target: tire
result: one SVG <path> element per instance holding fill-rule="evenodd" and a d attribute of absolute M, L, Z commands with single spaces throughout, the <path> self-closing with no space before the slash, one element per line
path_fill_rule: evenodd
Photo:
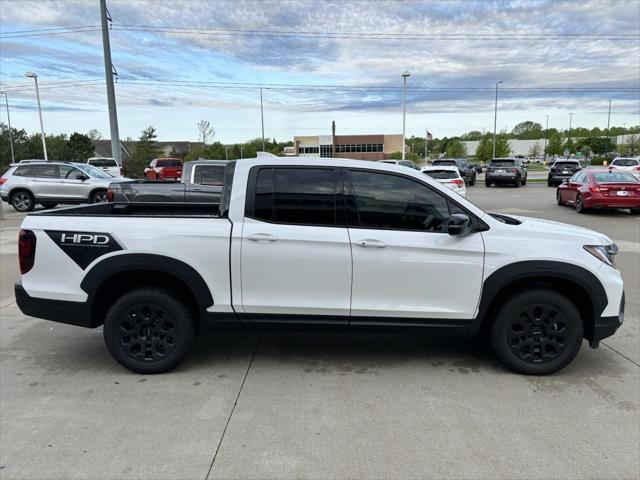
<path fill-rule="evenodd" d="M 587 210 L 584 206 L 581 194 L 578 194 L 576 198 L 575 205 L 576 212 L 582 214 L 586 213 L 586 209 Z"/>
<path fill-rule="evenodd" d="M 496 354 L 503 364 L 514 372 L 529 375 L 547 375 L 562 369 L 574 359 L 581 347 L 583 334 L 583 324 L 579 312 L 573 303 L 563 295 L 547 289 L 533 289 L 517 294 L 506 301 L 497 314 L 491 328 L 491 343 Z"/>
<path fill-rule="evenodd" d="M 636 215 L 640 214 L 640 209 L 630 209 L 631 214 L 636 214 Z"/>
<path fill-rule="evenodd" d="M 40 204 L 46 209 L 50 209 L 55 207 L 59 204 L 58 203 L 52 202 L 45 202 Z"/>
<path fill-rule="evenodd" d="M 474 173 L 469 184 L 470 186 L 474 186 L 476 182 L 476 174 Z"/>
<path fill-rule="evenodd" d="M 555 185 L 551 184 L 553 183 L 548 181 L 548 187 L 552 187 Z"/>
<path fill-rule="evenodd" d="M 515 189 L 516 188 L 519 188 L 521 184 L 520 180 L 516 180 L 514 184 Z"/>
<path fill-rule="evenodd" d="M 522 179 L 521 185 L 523 186 L 526 186 L 527 182 L 527 177 L 525 177 L 523 181 Z"/>
<path fill-rule="evenodd" d="M 183 361 L 190 351 L 197 338 L 197 329 L 195 320 L 187 305 L 180 299 L 167 290 L 154 287 L 146 287 L 131 291 L 123 295 L 111 306 L 106 315 L 103 330 L 104 341 L 109 351 L 116 361 L 126 368 L 134 372 L 144 374 L 154 374 L 166 372 L 174 368 Z"/>
<path fill-rule="evenodd" d="M 26 190 L 19 190 L 11 195 L 11 199 L 10 202 L 14 209 L 20 212 L 28 212 L 32 211 L 36 207 L 35 199 L 32 193 Z"/>
<path fill-rule="evenodd" d="M 491 183 L 490 181 L 486 181 L 485 179 L 485 187 L 489 188 L 490 186 L 491 188 Z"/>
<path fill-rule="evenodd" d="M 556 197 L 557 205 L 562 206 L 566 204 L 561 200 L 561 196 L 560 191 L 558 188 L 556 192 Z"/>
<path fill-rule="evenodd" d="M 99 190 L 92 193 L 89 200 L 89 203 L 93 204 L 98 203 L 106 203 L 107 201 L 107 194 L 106 190 Z"/>

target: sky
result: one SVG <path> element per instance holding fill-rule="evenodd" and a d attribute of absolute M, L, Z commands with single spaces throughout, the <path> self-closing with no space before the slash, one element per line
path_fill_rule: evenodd
<path fill-rule="evenodd" d="M 611 99 L 611 125 L 640 125 L 640 0 L 536 0 L 359 1 L 269 0 L 106 0 L 112 20 L 110 34 L 113 65 L 117 71 L 116 98 L 121 139 L 138 137 L 144 127 L 155 126 L 160 140 L 198 140 L 197 121 L 208 120 L 215 129 L 215 139 L 226 144 L 261 137 L 260 88 L 263 94 L 265 136 L 282 142 L 296 135 L 331 134 L 331 121 L 335 119 L 337 134 L 389 134 L 402 132 L 403 72 L 407 70 L 407 136 L 424 136 L 427 129 L 436 137 L 453 136 L 472 130 L 493 131 L 495 86 L 499 80 L 497 130 L 511 130 L 519 121 L 532 120 L 560 129 L 568 129 L 571 112 L 573 126 L 606 128 L 609 103 Z M 34 81 L 23 74 L 29 70 L 38 73 L 45 131 L 52 133 L 101 131 L 103 138 L 110 138 L 98 0 L 0 0 L 0 90 L 8 92 L 12 126 L 36 133 L 39 129 Z M 0 120 L 6 123 L 6 111 L 1 109 Z"/>

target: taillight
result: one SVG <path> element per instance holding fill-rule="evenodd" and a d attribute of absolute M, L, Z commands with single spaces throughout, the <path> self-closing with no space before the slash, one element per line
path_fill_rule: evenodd
<path fill-rule="evenodd" d="M 512 168 L 511 171 L 512 173 L 516 173 L 519 171 L 515 168 Z"/>
<path fill-rule="evenodd" d="M 602 187 L 592 186 L 588 189 L 593 193 L 607 193 L 609 189 L 608 187 Z"/>
<path fill-rule="evenodd" d="M 34 264 L 36 248 L 36 237 L 33 231 L 27 230 L 20 230 L 18 241 L 18 249 L 19 265 L 21 274 L 24 274 L 31 270 Z"/>
<path fill-rule="evenodd" d="M 124 168 L 122 167 L 120 167 L 119 172 L 120 176 L 124 176 Z"/>
<path fill-rule="evenodd" d="M 108 187 L 106 195 L 107 197 L 107 202 L 113 202 L 114 200 L 114 190 Z"/>
<path fill-rule="evenodd" d="M 6 178 L 0 178 L 0 185 L 3 185 L 7 180 Z"/>
<path fill-rule="evenodd" d="M 464 185 L 464 180 L 460 179 L 453 179 L 455 180 L 451 180 L 450 184 L 451 183 L 455 184 L 458 188 L 462 188 Z"/>
<path fill-rule="evenodd" d="M 640 164 L 639 166 L 637 166 L 633 169 L 636 171 L 640 171 Z M 3 182 L 2 179 L 0 179 L 0 186 Z"/>

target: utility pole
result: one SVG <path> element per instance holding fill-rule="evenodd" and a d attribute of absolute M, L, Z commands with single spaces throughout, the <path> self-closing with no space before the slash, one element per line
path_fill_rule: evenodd
<path fill-rule="evenodd" d="M 549 115 L 545 113 L 546 121 L 545 134 L 544 143 L 543 160 L 543 164 L 546 164 L 546 153 L 547 143 L 548 131 L 548 127 Z"/>
<path fill-rule="evenodd" d="M 11 127 L 10 116 L 8 100 L 8 95 L 5 91 L 4 93 L 6 105 L 7 118 L 9 131 L 10 141 L 10 147 L 11 153 L 12 163 L 15 163 L 15 159 L 13 143 L 12 131 Z"/>
<path fill-rule="evenodd" d="M 496 140 L 497 118 L 497 111 L 498 89 L 498 85 L 504 82 L 500 81 L 498 81 L 497 83 L 496 81 L 495 96 L 494 121 L 493 143 L 493 145 L 492 159 L 495 158 L 496 154 Z"/>
<path fill-rule="evenodd" d="M 227 161 L 229 160 L 228 153 L 228 151 L 229 147 L 227 146 L 225 146 L 225 156 Z"/>
<path fill-rule="evenodd" d="M 608 110 L 607 130 L 607 138 L 610 142 L 610 124 L 611 106 L 611 100 L 608 100 L 609 105 Z M 607 149 L 608 151 L 608 148 Z"/>
<path fill-rule="evenodd" d="M 245 158 L 243 156 L 243 146 L 241 146 L 240 149 L 241 156 L 240 157 L 241 159 Z"/>
<path fill-rule="evenodd" d="M 403 139 L 402 152 L 402 160 L 405 160 L 406 152 L 405 144 L 406 140 L 405 136 L 406 118 L 406 105 L 407 83 L 407 78 L 411 75 L 409 71 L 404 71 L 401 75 L 403 79 L 403 130 L 402 135 Z"/>
<path fill-rule="evenodd" d="M 263 99 L 262 86 L 260 89 L 260 102 L 261 116 L 262 136 L 262 141 L 263 153 L 265 150 L 265 146 L 264 125 L 263 104 Z"/>
<path fill-rule="evenodd" d="M 427 128 L 425 131 L 425 145 L 424 162 L 425 167 L 427 163 L 428 149 L 428 140 L 429 132 Z"/>
<path fill-rule="evenodd" d="M 45 133 L 43 125 L 41 105 L 40 100 L 38 82 L 38 77 L 37 73 L 31 71 L 25 72 L 25 77 L 34 79 L 36 92 L 37 101 L 41 132 L 42 143 L 44 156 L 45 161 L 48 161 L 48 156 L 46 146 Z"/>
<path fill-rule="evenodd" d="M 101 19 L 105 72 L 107 92 L 107 98 L 109 114 L 111 143 L 112 156 L 122 168 L 124 166 L 121 156 L 115 95 L 113 75 L 117 76 L 117 72 L 113 66 L 111 56 L 109 32 L 108 23 L 112 21 L 110 14 L 107 9 L 106 0 L 100 0 Z"/>

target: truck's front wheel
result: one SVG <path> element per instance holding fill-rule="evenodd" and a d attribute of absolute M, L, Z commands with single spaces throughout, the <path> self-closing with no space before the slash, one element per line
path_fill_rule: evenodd
<path fill-rule="evenodd" d="M 162 288 L 149 287 L 139 289 L 126 293 L 117 300 L 108 311 L 105 319 L 103 332 L 105 343 L 110 353 L 121 365 L 135 372 L 145 374 L 163 373 L 175 367 L 187 356 L 197 337 L 196 323 L 190 310 L 184 301 Z"/>
<path fill-rule="evenodd" d="M 536 289 L 522 292 L 507 300 L 497 313 L 491 331 L 491 338 L 494 349 L 498 357 L 507 367 L 516 372 L 529 375 L 543 375 L 552 373 L 564 367 L 572 361 L 581 346 L 583 334 L 583 325 L 579 312 L 571 301 L 561 294 L 545 289 Z"/>

